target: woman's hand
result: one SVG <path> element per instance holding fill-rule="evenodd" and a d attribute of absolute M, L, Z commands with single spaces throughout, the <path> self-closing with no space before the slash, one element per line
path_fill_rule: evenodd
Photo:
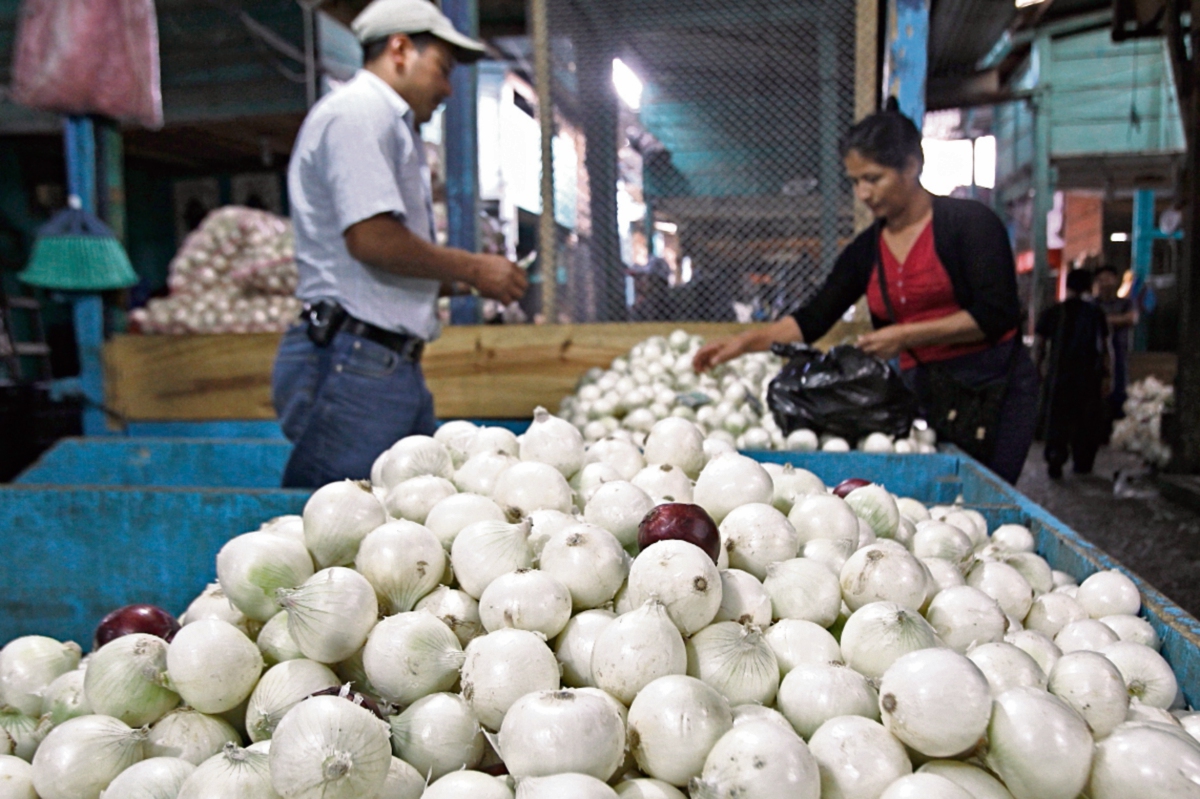
<path fill-rule="evenodd" d="M 746 333 L 734 337 L 710 342 L 697 351 L 693 359 L 693 368 L 697 373 L 701 373 L 744 354 L 749 351 Z"/>
<path fill-rule="evenodd" d="M 911 347 L 907 337 L 907 325 L 898 324 L 884 327 L 862 335 L 857 340 L 857 345 L 865 352 L 886 361 L 897 357 L 902 351 Z"/>

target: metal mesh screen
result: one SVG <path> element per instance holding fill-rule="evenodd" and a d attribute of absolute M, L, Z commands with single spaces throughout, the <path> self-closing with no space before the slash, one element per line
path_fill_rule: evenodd
<path fill-rule="evenodd" d="M 838 140 L 854 120 L 856 85 L 874 76 L 875 63 L 856 58 L 857 9 L 854 0 L 547 0 L 556 127 L 554 168 L 557 221 L 557 316 L 575 321 L 662 320 L 743 321 L 775 319 L 815 293 L 854 229 L 854 201 L 837 150 Z"/>

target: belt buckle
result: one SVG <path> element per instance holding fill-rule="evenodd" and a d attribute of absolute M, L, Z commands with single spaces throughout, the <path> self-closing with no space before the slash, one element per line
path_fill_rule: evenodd
<path fill-rule="evenodd" d="M 403 356 L 410 361 L 415 363 L 420 361 L 422 355 L 425 342 L 421 339 L 414 336 L 408 338 L 403 347 Z"/>

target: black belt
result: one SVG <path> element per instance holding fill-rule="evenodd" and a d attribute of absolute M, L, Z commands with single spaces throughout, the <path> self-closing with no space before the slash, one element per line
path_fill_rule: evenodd
<path fill-rule="evenodd" d="M 425 341 L 413 335 L 386 330 L 351 316 L 337 303 L 326 301 L 306 303 L 301 314 L 302 321 L 306 322 L 308 337 L 318 346 L 327 346 L 337 333 L 345 333 L 372 341 L 396 352 L 408 361 L 419 362 L 423 353 Z"/>

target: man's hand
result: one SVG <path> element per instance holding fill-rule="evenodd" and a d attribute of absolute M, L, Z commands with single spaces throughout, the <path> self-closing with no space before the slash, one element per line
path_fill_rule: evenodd
<path fill-rule="evenodd" d="M 714 341 L 707 344 L 697 351 L 693 359 L 693 368 L 698 374 L 735 358 L 747 352 L 749 348 L 747 338 L 744 334 L 730 338 Z"/>
<path fill-rule="evenodd" d="M 856 344 L 865 352 L 886 361 L 896 357 L 901 351 L 910 348 L 905 325 L 890 325 L 860 336 Z"/>
<path fill-rule="evenodd" d="M 481 254 L 474 256 L 475 259 L 471 283 L 484 297 L 496 300 L 506 305 L 519 300 L 525 293 L 528 287 L 528 280 L 524 271 L 502 256 Z"/>

